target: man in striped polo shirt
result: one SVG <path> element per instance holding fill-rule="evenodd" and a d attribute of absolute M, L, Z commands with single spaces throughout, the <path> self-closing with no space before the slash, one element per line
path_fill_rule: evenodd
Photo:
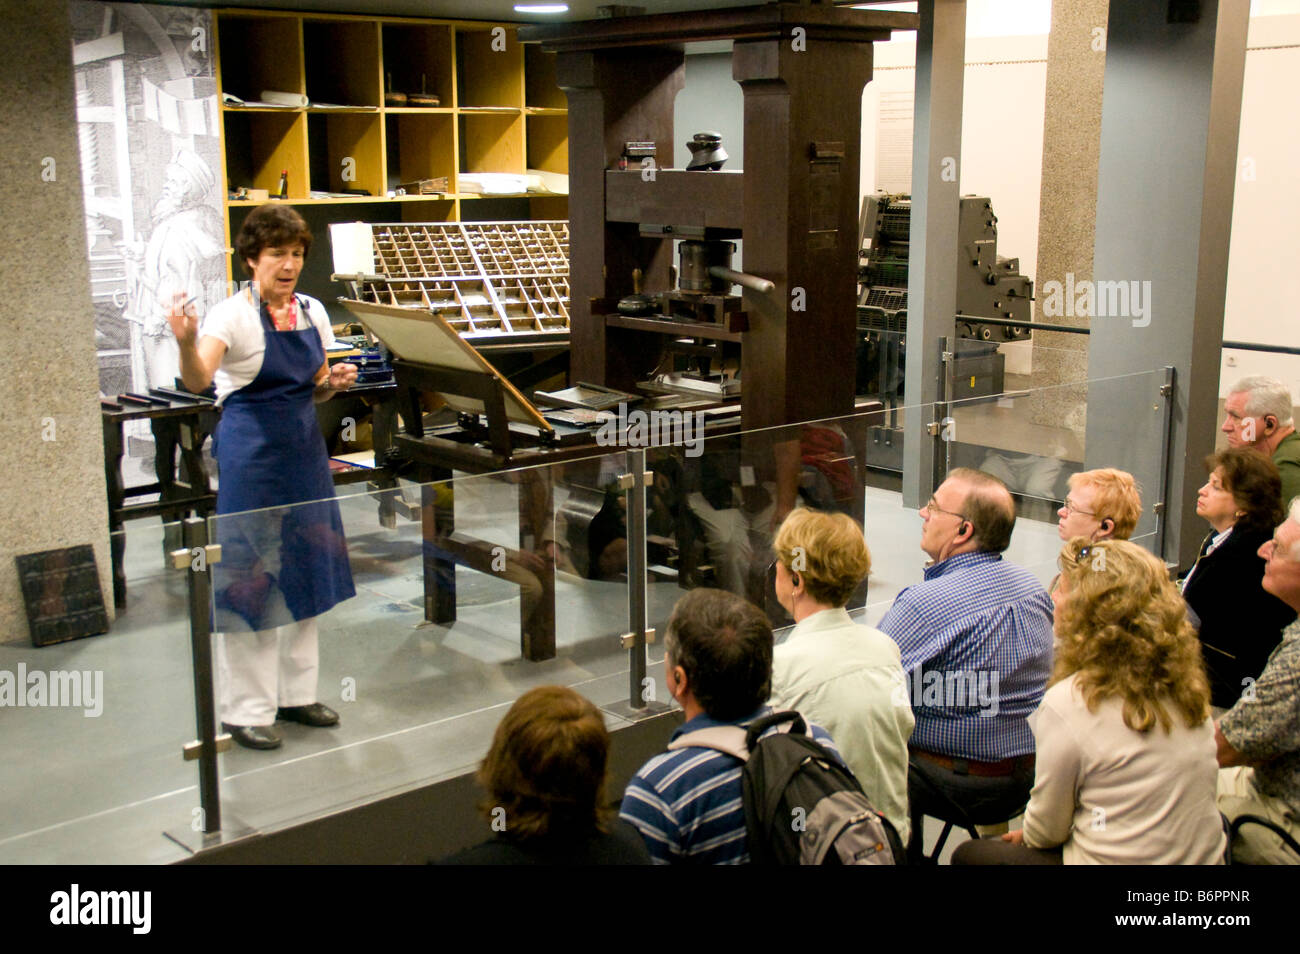
<path fill-rule="evenodd" d="M 1027 800 L 1034 778 L 1034 739 L 1027 720 L 1041 702 L 1052 665 L 1053 605 L 1045 589 L 1029 571 L 1003 560 L 1016 520 L 1014 500 L 1003 482 L 982 471 L 955 467 L 919 513 L 923 520 L 921 547 L 931 559 L 922 582 L 903 589 L 877 627 L 897 642 L 908 689 L 897 702 L 912 705 L 916 723 L 910 742 L 909 802 L 912 821 L 911 858 L 920 860 L 922 814 L 948 817 L 945 799 L 956 803 L 979 825 L 1004 821 Z"/>
<path fill-rule="evenodd" d="M 771 711 L 765 704 L 770 694 L 774 637 L 765 613 L 741 598 L 725 591 L 703 588 L 687 593 L 675 606 L 665 637 L 665 671 L 668 691 L 681 706 L 687 720 L 674 732 L 674 739 L 691 731 L 723 725 L 745 726 Z M 664 752 L 648 761 L 627 785 L 620 815 L 640 831 L 654 863 L 743 864 L 750 860 L 742 796 L 742 764 L 737 758 L 712 749 L 690 747 Z M 810 733 L 839 757 L 829 736 L 821 727 L 809 724 Z"/>

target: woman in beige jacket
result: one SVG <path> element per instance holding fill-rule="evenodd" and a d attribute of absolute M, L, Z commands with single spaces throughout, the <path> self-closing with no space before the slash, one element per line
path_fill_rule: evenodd
<path fill-rule="evenodd" d="M 954 855 L 954 864 L 1217 864 L 1223 861 L 1225 837 L 1215 802 L 1217 771 L 1213 724 L 1209 717 L 1209 690 L 1194 630 L 1187 620 L 1184 605 L 1162 562 L 1143 548 L 1125 541 L 1090 542 L 1079 536 L 1065 545 L 1060 556 L 1061 573 L 1053 590 L 1057 655 L 1048 691 L 1032 720 L 1037 748 L 1035 781 L 1021 831 L 962 845 Z"/>

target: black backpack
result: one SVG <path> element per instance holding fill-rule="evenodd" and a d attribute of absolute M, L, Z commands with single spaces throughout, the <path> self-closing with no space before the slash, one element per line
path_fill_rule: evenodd
<path fill-rule="evenodd" d="M 873 807 L 855 777 L 825 747 L 808 734 L 806 722 L 798 712 L 788 711 L 763 716 L 748 727 L 722 726 L 691 732 L 673 741 L 668 748 L 702 747 L 717 750 L 743 761 L 743 799 L 751 861 L 756 864 L 813 865 L 889 865 L 906 863 L 906 852 L 895 827 Z M 779 731 L 762 737 L 773 726 Z"/>

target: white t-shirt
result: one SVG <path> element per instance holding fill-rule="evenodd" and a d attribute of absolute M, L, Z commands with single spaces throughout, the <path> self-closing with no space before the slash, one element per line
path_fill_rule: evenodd
<path fill-rule="evenodd" d="M 219 303 L 209 311 L 200 324 L 199 337 L 211 336 L 226 344 L 227 350 L 214 376 L 218 403 L 222 403 L 229 394 L 251 383 L 260 372 L 265 352 L 265 331 L 259 312 L 253 305 L 249 293 L 245 290 Z M 323 348 L 327 349 L 336 342 L 325 308 L 317 299 L 301 294 L 295 294 L 298 301 L 296 330 L 303 330 L 314 324 L 320 335 Z"/>

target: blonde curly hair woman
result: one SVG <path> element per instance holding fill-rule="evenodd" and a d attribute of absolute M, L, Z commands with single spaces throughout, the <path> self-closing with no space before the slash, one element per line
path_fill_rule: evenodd
<path fill-rule="evenodd" d="M 1037 758 L 1035 781 L 1021 831 L 961 846 L 953 863 L 970 864 L 1220 864 L 1226 840 L 1215 804 L 1217 768 L 1208 686 L 1195 633 L 1187 619 L 1185 606 L 1162 561 L 1128 541 L 1091 542 L 1078 536 L 1064 546 L 1058 559 L 1061 571 L 1052 593 L 1058 652 L 1048 690 L 1034 718 Z"/>

